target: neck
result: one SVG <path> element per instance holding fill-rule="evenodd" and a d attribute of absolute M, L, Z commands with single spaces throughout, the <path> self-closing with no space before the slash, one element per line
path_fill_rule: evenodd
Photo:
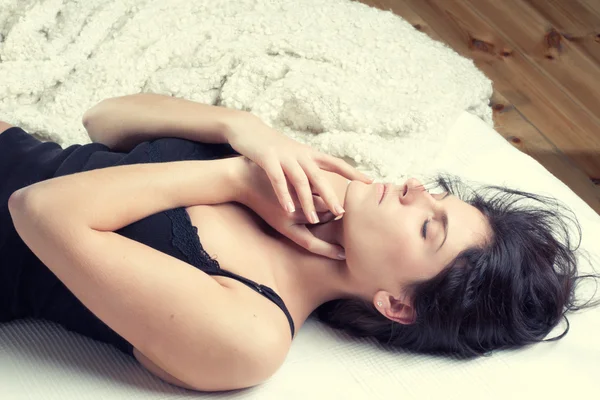
<path fill-rule="evenodd" d="M 360 284 L 352 276 L 345 260 L 336 260 L 314 254 L 300 247 L 285 237 L 281 239 L 287 244 L 280 248 L 281 252 L 274 256 L 278 258 L 277 265 L 282 266 L 276 270 L 278 285 L 290 300 L 295 299 L 288 306 L 296 310 L 289 310 L 303 321 L 308 315 L 323 303 L 336 299 L 361 297 L 368 298 L 369 293 L 362 293 Z M 344 228 L 343 217 L 318 225 L 308 225 L 309 230 L 317 237 L 330 243 L 344 246 L 343 235 Z M 328 176 L 340 200 L 345 204 L 345 195 L 348 184 L 347 180 L 336 174 L 330 174 Z"/>

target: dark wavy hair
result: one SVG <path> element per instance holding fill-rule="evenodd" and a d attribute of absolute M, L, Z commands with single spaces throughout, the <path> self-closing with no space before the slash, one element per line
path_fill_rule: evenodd
<path fill-rule="evenodd" d="M 586 278 L 598 279 L 597 275 L 577 276 L 577 254 L 581 241 L 581 229 L 576 217 L 569 209 L 553 198 L 492 185 L 481 186 L 475 191 L 455 176 L 440 173 L 432 182 L 435 188 L 442 188 L 478 209 L 487 217 L 493 233 L 489 241 L 480 247 L 469 248 L 463 251 L 433 279 L 415 284 L 410 288 L 417 320 L 412 324 L 405 325 L 394 322 L 381 315 L 370 302 L 358 299 L 341 299 L 327 302 L 315 310 L 317 317 L 331 327 L 343 330 L 354 336 L 375 338 L 380 343 L 396 348 L 423 353 L 434 353 L 463 358 L 469 358 L 488 354 L 494 350 L 518 347 L 542 341 L 564 317 L 567 325 L 563 333 L 549 340 L 557 340 L 565 336 L 570 328 L 565 313 L 596 305 L 589 300 L 580 306 L 575 299 L 575 288 L 580 280 Z M 575 246 L 569 231 L 569 221 L 575 226 L 579 238 Z"/>

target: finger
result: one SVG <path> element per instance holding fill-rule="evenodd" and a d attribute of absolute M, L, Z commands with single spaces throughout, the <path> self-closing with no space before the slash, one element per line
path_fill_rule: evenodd
<path fill-rule="evenodd" d="M 317 193 L 312 195 L 313 204 L 317 213 L 322 212 L 328 211 L 329 209 L 326 204 L 321 197 Z M 294 204 L 297 210 L 298 209 L 303 207 L 299 200 L 294 188 L 289 186 L 289 191 L 293 199 Z"/>
<path fill-rule="evenodd" d="M 351 180 L 358 180 L 367 183 L 372 183 L 374 179 L 359 171 L 343 160 L 325 153 L 319 153 L 315 158 L 320 168 L 327 171 L 336 173 Z"/>
<path fill-rule="evenodd" d="M 323 223 L 329 222 L 333 220 L 338 217 L 336 215 L 329 211 L 322 213 L 318 213 L 321 221 Z"/>
<path fill-rule="evenodd" d="M 341 246 L 335 245 L 315 237 L 305 225 L 296 225 L 290 228 L 288 235 L 289 238 L 300 246 L 313 253 L 327 257 L 332 259 L 341 260 L 345 259 L 345 255 L 344 250 Z"/>
<path fill-rule="evenodd" d="M 311 159 L 302 162 L 302 166 L 311 183 L 317 190 L 320 196 L 327 205 L 327 208 L 337 215 L 343 214 L 344 210 L 329 180 L 325 178 L 323 172 L 313 160 Z"/>
<path fill-rule="evenodd" d="M 318 195 L 313 194 L 312 199 L 313 197 L 313 204 L 317 213 L 318 214 L 322 212 L 326 212 L 329 211 L 329 208 L 322 198 Z M 293 195 L 294 199 L 294 203 L 297 209 L 302 207 L 302 205 L 295 194 L 295 190 Z"/>
<path fill-rule="evenodd" d="M 294 188 L 302 207 L 304 213 L 311 223 L 317 223 L 319 222 L 313 202 L 313 197 L 309 181 L 304 170 L 296 161 L 287 164 L 283 164 L 284 171 Z"/>
<path fill-rule="evenodd" d="M 296 224 L 307 224 L 311 223 L 302 212 L 298 209 L 294 214 L 292 221 Z M 318 218 L 319 216 L 320 223 L 326 223 L 333 220 L 338 217 L 329 211 L 324 212 L 317 212 Z"/>
<path fill-rule="evenodd" d="M 273 187 L 279 202 L 283 209 L 290 213 L 295 211 L 294 201 L 289 191 L 287 179 L 281 166 L 277 159 L 270 159 L 265 162 L 264 169 Z"/>

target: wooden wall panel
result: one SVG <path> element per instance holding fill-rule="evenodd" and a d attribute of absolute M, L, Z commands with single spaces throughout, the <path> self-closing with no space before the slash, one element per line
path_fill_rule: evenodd
<path fill-rule="evenodd" d="M 532 156 L 571 188 L 600 214 L 600 0 L 362 0 L 367 4 L 396 13 L 436 40 L 443 41 L 463 56 L 473 59 L 476 64 L 494 83 L 494 114 L 497 130 L 516 147 Z"/>

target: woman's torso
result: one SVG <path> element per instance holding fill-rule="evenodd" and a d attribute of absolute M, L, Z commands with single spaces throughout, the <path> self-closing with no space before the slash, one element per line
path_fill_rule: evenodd
<path fill-rule="evenodd" d="M 200 205 L 171 210 L 151 216 L 121 229 L 118 233 L 188 262 L 205 272 L 222 285 L 232 290 L 228 292 L 279 333 L 290 338 L 290 330 L 294 331 L 294 325 L 300 326 L 304 321 L 292 312 L 293 321 L 288 321 L 286 302 L 295 302 L 279 292 L 274 272 L 278 266 L 271 255 L 274 248 L 285 245 L 280 235 L 249 209 L 234 203 L 210 206 Z M 2 203 L 13 190 L 36 181 L 71 173 L 114 165 L 142 162 L 165 162 L 183 159 L 208 159 L 229 155 L 221 147 L 174 139 L 142 144 L 127 154 L 112 153 L 104 146 L 96 144 L 62 150 L 59 146 L 51 143 L 42 144 L 21 131 L 13 130 L 10 135 L 3 133 L 0 154 L 6 155 L 0 165 L 0 172 L 5 171 L 0 192 Z M 0 299 L 2 304 L 11 303 L 9 313 L 0 314 L 0 322 L 22 317 L 40 317 L 57 322 L 69 329 L 101 341 L 112 343 L 125 352 L 131 353 L 132 348 L 90 313 L 20 241 L 13 229 L 4 223 L 0 230 L 0 253 L 4 254 L 0 269 L 7 288 L 2 289 L 11 299 Z M 273 291 L 284 299 L 284 305 L 265 290 L 260 294 L 249 285 L 235 279 L 213 274 L 216 270 L 236 274 Z M 4 209 L 0 214 L 1 218 L 10 218 Z M 208 256 L 198 256 L 198 250 L 205 252 Z M 190 235 L 197 235 L 196 245 Z M 177 237 L 176 233 L 183 231 L 183 235 Z"/>

